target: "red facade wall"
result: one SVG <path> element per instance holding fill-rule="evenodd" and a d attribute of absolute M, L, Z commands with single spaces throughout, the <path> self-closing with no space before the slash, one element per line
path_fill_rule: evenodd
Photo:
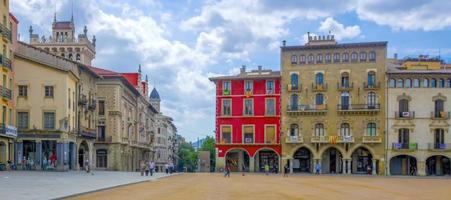
<path fill-rule="evenodd" d="M 244 87 L 244 83 L 246 79 L 230 81 L 231 83 L 231 95 L 222 96 L 222 91 L 223 81 L 227 81 L 229 80 L 222 80 L 216 81 L 216 139 L 219 157 L 223 157 L 228 150 L 233 149 L 245 149 L 252 157 L 255 152 L 262 148 L 269 149 L 273 149 L 279 156 L 281 152 L 280 145 L 280 88 L 280 78 L 269 78 L 267 79 L 263 79 L 253 80 L 253 94 L 249 96 L 245 96 Z M 254 125 L 254 131 L 255 137 L 254 144 L 244 144 L 242 136 L 242 125 Z M 220 144 L 220 129 L 221 125 L 232 125 L 232 144 Z M 276 144 L 265 144 L 264 138 L 265 136 L 265 125 L 276 125 Z M 276 116 L 265 116 L 265 98 L 274 98 L 275 100 Z M 243 116 L 244 99 L 249 98 L 253 99 L 254 105 L 254 116 Z M 232 99 L 232 116 L 225 117 L 221 116 L 222 110 L 222 99 Z M 266 94 L 266 80 L 274 80 L 274 94 Z"/>

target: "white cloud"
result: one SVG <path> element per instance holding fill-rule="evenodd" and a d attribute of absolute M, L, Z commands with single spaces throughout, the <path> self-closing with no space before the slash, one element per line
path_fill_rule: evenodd
<path fill-rule="evenodd" d="M 380 25 L 386 25 L 396 30 L 421 30 L 428 31 L 441 30 L 451 26 L 451 15 L 449 14 L 451 9 L 451 1 L 435 0 L 417 0 L 413 1 L 391 0 L 367 0 L 363 1 L 359 1 L 356 8 L 356 12 L 359 18 L 365 20 L 372 21 Z"/>
<path fill-rule="evenodd" d="M 330 30 L 337 40 L 347 39 L 351 39 L 359 36 L 361 33 L 360 27 L 358 25 L 350 26 L 345 27 L 344 25 L 338 22 L 331 17 L 329 17 L 320 23 L 320 26 L 318 30 L 324 33 L 328 33 Z"/>
<path fill-rule="evenodd" d="M 15 15 L 19 15 L 26 18 L 27 20 L 32 22 L 34 25 L 38 25 L 39 27 L 43 27 L 47 30 L 50 30 L 51 25 L 50 23 L 53 18 L 55 11 L 58 17 L 61 13 L 60 12 L 64 4 L 68 2 L 67 0 L 10 0 L 11 6 L 11 11 L 13 11 Z"/>

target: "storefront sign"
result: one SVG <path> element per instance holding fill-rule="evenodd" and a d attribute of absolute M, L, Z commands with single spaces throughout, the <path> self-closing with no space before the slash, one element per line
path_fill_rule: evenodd
<path fill-rule="evenodd" d="M 17 128 L 13 126 L 7 125 L 5 125 L 5 134 L 9 136 L 16 137 L 17 137 Z"/>

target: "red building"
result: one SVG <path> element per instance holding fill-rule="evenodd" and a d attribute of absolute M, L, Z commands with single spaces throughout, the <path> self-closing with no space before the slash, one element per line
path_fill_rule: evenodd
<path fill-rule="evenodd" d="M 224 169 L 226 165 L 231 167 L 232 171 L 264 171 L 265 165 L 268 165 L 272 170 L 278 169 L 279 165 L 281 152 L 280 139 L 280 71 L 263 70 L 260 65 L 257 70 L 246 72 L 244 65 L 239 75 L 233 76 L 226 76 L 209 78 L 216 84 L 216 123 L 215 127 L 216 139 L 216 170 Z"/>

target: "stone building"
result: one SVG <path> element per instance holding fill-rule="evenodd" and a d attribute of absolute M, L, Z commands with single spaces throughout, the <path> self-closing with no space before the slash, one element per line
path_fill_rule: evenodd
<path fill-rule="evenodd" d="M 451 175 L 450 163 L 451 155 L 451 137 L 449 137 L 450 117 L 451 102 L 447 99 L 451 97 L 451 70 L 444 68 L 441 60 L 434 58 L 428 58 L 423 55 L 418 58 L 410 58 L 402 60 L 396 60 L 390 63 L 387 74 L 388 87 L 387 92 L 387 103 L 388 107 L 387 116 L 387 133 L 388 137 L 387 154 L 387 159 L 388 175 Z"/>
<path fill-rule="evenodd" d="M 15 107 L 13 90 L 14 82 L 14 66 L 12 63 L 13 56 L 12 49 L 14 44 L 17 43 L 17 19 L 9 13 L 9 1 L 5 0 L 0 6 L 0 16 L 3 16 L 3 21 L 0 22 L 0 37 L 2 38 L 0 41 L 0 47 L 1 51 L 0 56 L 1 73 L 0 78 L 1 78 L 0 85 L 1 98 L 0 103 L 1 108 L 0 123 L 0 169 L 3 169 L 6 165 L 8 161 L 14 161 L 14 140 L 17 135 L 17 130 L 15 126 L 15 118 L 14 111 Z"/>
<path fill-rule="evenodd" d="M 118 73 L 113 71 L 91 67 L 102 78 L 97 81 L 98 115 L 99 119 L 98 124 L 98 137 L 95 144 L 96 152 L 97 168 L 112 170 L 131 171 L 139 170 L 139 161 L 148 161 L 153 159 L 153 150 L 152 145 L 155 128 L 153 121 L 157 121 L 156 116 L 158 112 L 150 103 L 147 90 L 149 82 L 141 80 L 141 72 L 139 68 L 138 73 Z"/>
<path fill-rule="evenodd" d="M 306 45 L 288 46 L 284 44 L 281 48 L 282 104 L 282 122 L 281 137 L 283 161 L 283 165 L 289 164 L 291 172 L 299 172 L 312 173 L 317 163 L 321 164 L 321 173 L 361 173 L 384 174 L 384 164 L 385 96 L 385 80 L 387 42 L 344 43 L 340 44 L 336 42 L 333 35 L 321 36 L 309 36 Z"/>
<path fill-rule="evenodd" d="M 92 40 L 89 40 L 88 35 L 88 30 L 85 25 L 83 32 L 76 36 L 76 32 L 74 20 L 73 15 L 70 21 L 57 21 L 56 12 L 52 24 L 52 35 L 47 38 L 44 36 L 39 37 L 39 34 L 34 34 L 32 26 L 31 25 L 29 29 L 30 39 L 30 44 L 58 56 L 82 63 L 86 65 L 91 65 L 92 60 L 95 58 L 96 50 L 95 52 L 96 40 L 95 36 L 93 36 Z"/>

